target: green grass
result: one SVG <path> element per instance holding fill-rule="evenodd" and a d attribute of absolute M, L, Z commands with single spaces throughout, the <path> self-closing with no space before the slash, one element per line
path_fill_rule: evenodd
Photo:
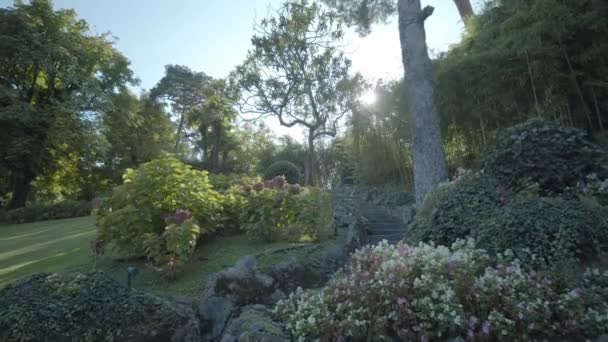
<path fill-rule="evenodd" d="M 93 269 L 93 260 L 90 254 L 89 243 L 96 235 L 93 217 L 76 218 L 15 225 L 0 226 L 0 287 L 21 277 L 41 272 L 76 271 L 85 272 Z M 137 289 L 159 295 L 182 296 L 197 298 L 210 275 L 226 267 L 232 266 L 238 259 L 251 254 L 259 255 L 258 259 L 259 267 L 264 268 L 281 261 L 285 261 L 294 256 L 302 256 L 307 250 L 303 248 L 283 250 L 288 247 L 316 245 L 309 243 L 288 243 L 282 242 L 270 244 L 251 239 L 244 235 L 226 237 L 218 237 L 200 244 L 190 262 L 185 265 L 177 275 L 177 280 L 171 282 L 164 280 L 154 268 L 140 260 L 119 261 L 119 255 L 110 251 L 98 259 L 96 267 L 121 282 L 126 283 L 127 266 L 136 266 L 141 272 L 134 280 L 132 286 Z M 319 247 L 326 247 L 334 244 L 337 240 L 329 240 L 321 243 Z M 324 248 L 319 248 L 316 253 Z"/>
<path fill-rule="evenodd" d="M 0 286 L 24 276 L 41 272 L 54 272 L 71 269 L 89 262 L 89 241 L 95 237 L 96 231 L 92 217 L 73 218 L 24 224 L 0 226 Z"/>

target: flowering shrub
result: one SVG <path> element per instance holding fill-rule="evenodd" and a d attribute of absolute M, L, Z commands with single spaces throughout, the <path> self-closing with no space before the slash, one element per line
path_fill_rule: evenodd
<path fill-rule="evenodd" d="M 164 157 L 142 165 L 137 169 L 128 169 L 124 176 L 124 184 L 115 189 L 111 198 L 105 200 L 97 212 L 96 217 L 100 239 L 117 247 L 124 253 L 137 256 L 145 255 L 158 262 L 165 262 L 167 258 L 185 259 L 186 250 L 190 250 L 200 234 L 214 232 L 218 225 L 218 216 L 220 212 L 220 195 L 213 191 L 206 172 L 194 170 L 173 157 Z"/>
<path fill-rule="evenodd" d="M 558 337 L 575 340 L 608 333 L 608 273 L 588 271 L 579 287 L 563 290 L 554 285 L 551 280 L 534 272 L 525 272 L 507 251 L 494 265 L 486 252 L 475 248 L 472 240 L 467 241 L 459 240 L 450 248 L 422 243 L 414 248 L 402 243 L 394 246 L 383 243 L 373 247 L 367 246 L 355 252 L 346 268 L 335 276 L 324 289 L 307 291 L 298 290 L 276 306 L 275 313 L 287 322 L 287 329 L 301 341 L 317 340 L 340 341 L 350 338 L 357 340 L 395 338 L 401 340 L 426 340 L 440 338 L 462 337 L 471 340 L 527 340 L 539 338 Z"/>
<path fill-rule="evenodd" d="M 303 239 L 312 240 L 319 240 L 328 234 L 331 223 L 331 212 L 329 194 L 320 189 L 314 188 L 303 188 L 298 185 L 289 184 L 280 176 L 263 183 L 257 183 L 250 187 L 244 187 L 247 203 L 243 219 L 245 223 L 243 227 L 249 234 L 268 242 L 282 240 L 298 241 Z"/>

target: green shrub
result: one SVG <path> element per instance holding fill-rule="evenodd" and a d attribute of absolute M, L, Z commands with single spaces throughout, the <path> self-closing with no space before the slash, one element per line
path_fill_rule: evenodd
<path fill-rule="evenodd" d="M 137 169 L 128 169 L 124 176 L 124 184 L 116 188 L 112 196 L 104 201 L 96 215 L 100 239 L 113 244 L 123 252 L 132 255 L 146 255 L 158 262 L 177 259 L 181 256 L 172 252 L 167 244 L 165 232 L 173 230 L 167 220 L 179 215 L 179 211 L 192 213 L 192 223 L 198 227 L 201 234 L 208 234 L 214 232 L 218 225 L 218 217 L 221 208 L 219 194 L 213 191 L 206 172 L 194 170 L 173 157 L 165 157 L 142 165 Z M 189 244 L 195 243 L 196 238 L 183 228 L 184 238 L 189 237 Z M 153 240 L 158 246 L 151 246 Z"/>
<path fill-rule="evenodd" d="M 105 341 L 128 340 L 145 340 L 153 338 L 152 333 L 158 333 L 157 340 L 171 340 L 171 334 L 184 318 L 162 301 L 153 297 L 131 290 L 116 282 L 100 272 L 84 274 L 39 274 L 28 277 L 0 289 L 0 340 L 5 341 Z"/>
<path fill-rule="evenodd" d="M 91 209 L 87 202 L 72 200 L 63 201 L 51 204 L 36 204 L 26 207 L 6 211 L 4 214 L 3 222 L 13 224 L 58 219 L 86 216 L 91 214 Z"/>
<path fill-rule="evenodd" d="M 551 122 L 535 119 L 519 125 L 503 130 L 498 133 L 495 146 L 482 160 L 482 167 L 484 172 L 497 178 L 503 186 L 517 190 L 528 183 L 537 183 L 543 195 L 563 192 L 567 187 L 576 185 L 580 181 L 588 174 L 595 173 L 603 179 L 608 176 L 606 165 L 606 152 L 590 141 L 586 133 L 579 129 L 563 127 Z"/>
<path fill-rule="evenodd" d="M 608 182 L 603 174 L 604 162 L 598 147 L 589 142 L 581 131 L 559 127 L 542 121 L 534 120 L 506 130 L 499 135 L 496 148 L 490 151 L 484 159 L 484 169 L 480 172 L 469 174 L 445 187 L 441 187 L 429 195 L 406 236 L 409 241 L 431 241 L 439 244 L 448 245 L 459 239 L 471 237 L 478 241 L 478 246 L 496 254 L 508 248 L 513 249 L 526 265 L 534 261 L 559 267 L 565 263 L 582 262 L 596 258 L 608 242 L 608 212 L 606 207 L 608 190 Z"/>
<path fill-rule="evenodd" d="M 296 184 L 300 182 L 301 176 L 297 166 L 292 163 L 288 161 L 277 161 L 269 166 L 264 173 L 264 179 L 269 180 L 274 178 L 278 176 L 284 176 L 288 183 L 292 184 Z"/>
<path fill-rule="evenodd" d="M 510 248 L 521 261 L 529 264 L 533 262 L 533 258 L 538 258 L 541 266 L 545 264 L 558 264 L 574 260 L 579 260 L 585 262 L 591 261 L 601 254 L 603 245 L 608 241 L 608 208 L 598 205 L 595 201 L 582 199 L 541 198 L 518 195 L 503 206 L 486 213 L 485 218 L 479 221 L 479 226 L 473 230 L 471 236 L 478 241 L 478 245 L 494 254 L 500 253 Z"/>
<path fill-rule="evenodd" d="M 294 241 L 317 241 L 327 236 L 331 226 L 331 214 L 330 197 L 328 193 L 320 189 L 312 188 L 303 188 L 298 185 L 289 185 L 280 177 L 276 177 L 271 181 L 265 184 L 259 183 L 253 186 L 251 190 L 247 191 L 247 209 L 244 213 L 244 228 L 248 234 L 268 242 L 281 240 Z"/>
<path fill-rule="evenodd" d="M 221 234 L 237 234 L 242 232 L 243 226 L 246 222 L 247 218 L 246 215 L 248 211 L 248 200 L 242 186 L 237 186 L 235 185 L 223 192 L 221 197 L 222 211 L 220 218 L 220 220 L 222 227 Z"/>
<path fill-rule="evenodd" d="M 485 250 L 475 249 L 473 241 L 457 241 L 451 248 L 424 244 L 413 247 L 401 243 L 395 246 L 384 243 L 371 247 L 367 246 L 354 253 L 343 271 L 336 274 L 324 289 L 304 291 L 300 288 L 287 299 L 278 303 L 275 312 L 278 319 L 286 322 L 287 329 L 297 340 L 350 340 L 357 341 L 384 340 L 417 341 L 463 339 L 474 341 L 582 340 L 608 334 L 608 290 L 608 272 L 588 271 L 578 285 L 564 289 L 555 287 L 551 279 L 521 268 L 518 261 L 504 257 L 493 263 Z"/>
<path fill-rule="evenodd" d="M 470 235 L 472 230 L 477 229 L 482 221 L 501 204 L 500 200 L 502 191 L 497 180 L 492 177 L 478 173 L 467 175 L 455 182 L 435 190 L 427 196 L 420 212 L 405 237 L 410 241 L 417 242 L 421 241 L 432 242 L 448 246 L 458 239 L 466 238 Z"/>

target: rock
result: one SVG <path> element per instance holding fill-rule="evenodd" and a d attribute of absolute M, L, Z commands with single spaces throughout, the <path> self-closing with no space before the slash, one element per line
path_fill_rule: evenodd
<path fill-rule="evenodd" d="M 271 303 L 275 304 L 276 303 L 287 298 L 287 295 L 282 290 L 278 289 L 276 290 L 275 290 L 271 296 Z"/>
<path fill-rule="evenodd" d="M 219 338 L 222 334 L 230 317 L 232 316 L 235 309 L 235 303 L 226 297 L 212 296 L 201 301 L 199 308 L 199 313 L 201 320 L 203 330 L 206 332 L 206 338 L 213 341 Z"/>
<path fill-rule="evenodd" d="M 385 207 L 385 208 L 391 216 L 393 216 L 400 219 L 404 224 L 408 224 L 411 223 L 415 215 L 415 206 L 413 205 L 403 205 L 405 206 L 389 207 Z"/>
<path fill-rule="evenodd" d="M 193 304 L 191 300 L 187 298 L 180 297 L 172 299 L 173 306 L 178 313 L 185 317 L 189 317 L 188 321 L 182 326 L 175 331 L 171 339 L 172 342 L 197 342 L 201 340 L 200 329 L 200 323 L 193 310 Z"/>
<path fill-rule="evenodd" d="M 241 313 L 238 317 L 230 321 L 225 334 L 221 341 L 225 342 L 234 341 L 234 336 L 239 336 L 237 342 L 284 342 L 288 341 L 280 325 L 272 319 L 271 314 L 267 307 L 260 305 L 251 305 L 242 308 Z"/>
<path fill-rule="evenodd" d="M 326 253 L 322 256 L 320 261 L 319 270 L 322 276 L 323 280 L 327 280 L 338 270 L 346 264 L 348 258 L 348 254 L 344 246 L 335 246 L 329 249 L 328 249 Z"/>
<path fill-rule="evenodd" d="M 366 225 L 367 223 L 363 219 L 359 218 L 348 226 L 347 236 L 346 238 L 345 247 L 348 252 L 353 251 L 366 244 L 367 240 Z"/>
<path fill-rule="evenodd" d="M 313 268 L 313 265 L 307 264 L 303 264 L 294 258 L 288 261 L 273 266 L 269 271 L 269 275 L 275 280 L 277 288 L 284 290 L 282 291 L 290 292 L 299 287 L 307 288 L 314 287 L 319 284 L 321 277 L 318 271 Z"/>
<path fill-rule="evenodd" d="M 256 270 L 256 260 L 254 256 L 247 256 L 237 262 L 235 266 L 216 274 L 213 292 L 218 295 L 228 297 L 236 304 L 241 305 L 260 303 L 269 303 L 271 294 L 274 292 L 274 279 Z"/>
<path fill-rule="evenodd" d="M 415 200 L 411 193 L 404 191 L 399 191 L 386 194 L 384 200 L 380 203 L 389 207 L 397 207 L 409 205 L 415 202 Z"/>

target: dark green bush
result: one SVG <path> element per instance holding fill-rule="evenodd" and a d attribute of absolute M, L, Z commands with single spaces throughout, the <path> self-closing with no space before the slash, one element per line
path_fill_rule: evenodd
<path fill-rule="evenodd" d="M 39 274 L 28 277 L 0 289 L 0 341 L 76 341 L 147 340 L 154 337 L 158 340 L 171 340 L 171 334 L 184 318 L 164 302 L 159 299 L 129 289 L 111 279 L 100 271 L 86 274 Z M 155 332 L 159 336 L 152 336 Z"/>
<path fill-rule="evenodd" d="M 560 193 L 583 180 L 586 175 L 594 173 L 605 179 L 608 174 L 606 167 L 606 153 L 593 143 L 584 131 L 573 128 L 562 127 L 554 123 L 536 119 L 501 131 L 497 134 L 496 145 L 482 160 L 482 167 L 485 173 L 492 175 L 497 178 L 501 185 L 509 188 L 518 189 L 530 182 L 538 184 L 542 194 Z"/>
<path fill-rule="evenodd" d="M 593 200 L 564 199 L 559 197 L 548 198 L 544 197 L 540 198 L 525 196 L 517 196 L 504 206 L 498 207 L 486 214 L 479 222 L 479 226 L 470 235 L 478 242 L 478 246 L 483 248 L 494 254 L 501 253 L 507 249 L 511 249 L 519 259 L 528 264 L 534 261 L 531 256 L 538 258 L 541 266 L 545 264 L 556 264 L 564 260 L 571 260 L 590 261 L 596 256 L 600 254 L 602 246 L 608 241 L 608 208 L 599 205 Z"/>
<path fill-rule="evenodd" d="M 293 184 L 299 184 L 301 177 L 300 172 L 296 165 L 288 161 L 277 161 L 271 165 L 267 168 L 264 174 L 264 179 L 269 180 L 274 178 L 277 176 L 284 176 L 288 183 Z"/>
<path fill-rule="evenodd" d="M 500 205 L 501 191 L 498 181 L 492 177 L 478 173 L 466 175 L 458 181 L 440 186 L 428 195 L 423 205 L 416 216 L 416 220 L 408 232 L 407 239 L 414 241 L 431 241 L 443 245 L 450 245 L 458 239 L 465 238 L 471 234 L 471 230 L 477 228 L 482 220 L 495 210 Z"/>
<path fill-rule="evenodd" d="M 477 240 L 478 246 L 496 254 L 511 248 L 526 264 L 534 260 L 547 264 L 559 265 L 563 261 L 585 261 L 596 257 L 608 242 L 608 209 L 604 206 L 608 193 L 604 162 L 600 148 L 589 141 L 581 131 L 557 126 L 543 121 L 534 120 L 506 130 L 499 134 L 496 147 L 485 156 L 483 170 L 439 187 L 427 197 L 406 237 L 410 241 L 431 241 L 438 244 L 449 245 L 459 239 L 471 237 Z"/>
<path fill-rule="evenodd" d="M 36 204 L 26 207 L 6 211 L 3 216 L 3 221 L 6 223 L 23 223 L 47 220 L 69 218 L 91 215 L 91 209 L 87 202 L 71 200 L 66 200 L 64 201 L 52 204 Z"/>

